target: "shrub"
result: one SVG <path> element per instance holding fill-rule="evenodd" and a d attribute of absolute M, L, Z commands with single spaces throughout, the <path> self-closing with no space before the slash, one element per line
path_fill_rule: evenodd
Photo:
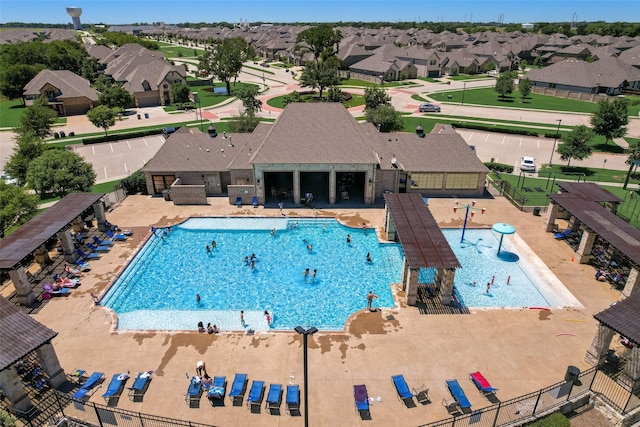
<path fill-rule="evenodd" d="M 144 174 L 142 170 L 138 170 L 128 177 L 122 180 L 121 184 L 125 189 L 128 194 L 133 194 L 140 193 L 146 196 L 147 192 L 146 182 Z"/>
<path fill-rule="evenodd" d="M 485 162 L 484 165 L 489 169 L 495 172 L 499 172 L 512 173 L 514 169 L 513 165 L 504 164 L 500 163 L 492 162 Z"/>
<path fill-rule="evenodd" d="M 514 129 L 498 128 L 494 126 L 475 123 L 459 122 L 454 122 L 450 124 L 457 128 L 462 128 L 482 130 L 492 132 L 504 133 L 511 134 L 533 136 L 538 136 L 538 132 L 533 132 L 522 129 Z"/>
<path fill-rule="evenodd" d="M 528 425 L 530 427 L 570 427 L 571 423 L 563 414 L 559 413 L 554 413 L 550 415 L 540 419 Z"/>
<path fill-rule="evenodd" d="M 0 409 L 0 427 L 15 427 L 16 425 L 14 419 L 7 413 L 4 410 Z"/>

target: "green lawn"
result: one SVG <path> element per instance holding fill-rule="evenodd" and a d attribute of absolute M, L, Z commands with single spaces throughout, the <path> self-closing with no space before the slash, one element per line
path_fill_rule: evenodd
<path fill-rule="evenodd" d="M 161 43 L 160 49 L 163 53 L 166 59 L 172 59 L 197 58 L 203 54 L 203 50 L 179 46 L 163 43 Z"/>
<path fill-rule="evenodd" d="M 492 88 L 479 88 L 473 89 L 450 91 L 429 94 L 429 97 L 440 102 L 461 103 L 463 94 L 464 94 L 464 103 L 477 105 L 481 105 L 528 109 L 534 109 L 559 111 L 585 113 L 589 114 L 597 111 L 598 107 L 596 103 L 556 97 L 536 94 L 531 94 L 522 102 L 519 91 L 515 90 L 512 94 L 507 96 L 503 99 L 500 98 L 498 93 Z M 640 109 L 640 105 L 629 105 L 628 110 L 630 116 L 638 116 Z"/>
<path fill-rule="evenodd" d="M 467 74 L 460 74 L 452 76 L 448 76 L 450 80 L 459 81 L 472 80 L 489 79 L 494 79 L 483 73 L 484 74 L 475 74 L 471 75 Z"/>
<path fill-rule="evenodd" d="M 346 108 L 350 108 L 355 106 L 364 105 L 365 101 L 363 95 L 352 94 L 352 98 L 348 101 L 343 103 Z M 267 101 L 268 105 L 276 108 L 285 109 L 285 104 L 284 102 L 287 95 L 283 95 L 281 96 L 272 98 Z M 313 94 L 306 94 L 300 96 L 301 102 L 310 102 L 317 101 L 317 91 Z M 323 94 L 323 98 L 326 98 L 328 92 L 324 91 Z"/>
<path fill-rule="evenodd" d="M 219 82 L 212 86 L 212 85 L 191 87 L 191 90 L 197 92 L 201 103 L 201 105 L 196 106 L 199 108 L 204 108 L 219 104 L 233 97 L 234 96 L 213 93 L 213 87 L 226 87 L 225 82 Z M 244 86 L 255 86 L 257 85 L 246 83 L 235 83 L 231 82 L 231 89 L 233 94 L 234 89 Z M 174 105 L 164 107 L 164 111 L 169 112 L 177 111 L 177 107 Z"/>
<path fill-rule="evenodd" d="M 273 75 L 275 75 L 275 73 L 269 70 L 265 67 L 255 67 L 247 65 L 243 65 L 242 68 L 246 68 L 263 73 Z"/>
<path fill-rule="evenodd" d="M 20 100 L 16 100 L 10 101 L 4 100 L 0 102 L 0 128 L 12 128 L 18 126 L 20 123 L 20 119 L 22 115 L 26 110 L 26 108 Z"/>
<path fill-rule="evenodd" d="M 373 82 L 356 79 L 345 79 L 340 82 L 341 87 L 342 86 L 369 87 L 379 87 L 380 85 L 379 81 L 377 82 Z M 411 85 L 415 85 L 415 83 L 410 81 L 405 82 L 385 82 L 383 87 L 394 87 Z"/>

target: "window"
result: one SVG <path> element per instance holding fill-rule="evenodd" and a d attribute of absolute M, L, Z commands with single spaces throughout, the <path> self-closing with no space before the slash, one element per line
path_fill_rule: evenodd
<path fill-rule="evenodd" d="M 175 175 L 154 175 L 152 176 L 154 191 L 155 194 L 159 194 L 165 189 L 170 189 L 171 184 L 176 180 Z"/>
<path fill-rule="evenodd" d="M 166 89 L 168 89 L 168 84 L 164 83 L 166 84 L 163 84 L 163 88 Z"/>
<path fill-rule="evenodd" d="M 444 173 L 411 173 L 411 187 L 423 189 L 443 189 Z"/>
<path fill-rule="evenodd" d="M 433 59 L 429 61 L 429 65 L 436 65 L 436 61 L 437 60 Z"/>
<path fill-rule="evenodd" d="M 448 173 L 446 179 L 446 189 L 476 189 L 478 186 L 479 174 L 475 173 Z"/>

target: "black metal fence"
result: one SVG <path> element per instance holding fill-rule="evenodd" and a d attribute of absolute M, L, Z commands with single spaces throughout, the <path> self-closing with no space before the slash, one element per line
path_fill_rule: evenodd
<path fill-rule="evenodd" d="M 597 395 L 623 415 L 640 406 L 640 400 L 631 387 L 614 375 L 609 375 L 595 367 L 583 372 L 572 380 L 560 382 L 533 393 L 504 402 L 500 402 L 488 407 L 435 422 L 421 425 L 420 427 L 470 426 L 477 427 L 493 427 L 524 424 L 542 416 L 555 411 L 568 402 L 575 402 L 584 396 L 586 405 L 590 394 Z"/>

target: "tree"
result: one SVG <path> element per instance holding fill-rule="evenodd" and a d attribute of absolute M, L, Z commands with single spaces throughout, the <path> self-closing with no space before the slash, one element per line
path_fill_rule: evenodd
<path fill-rule="evenodd" d="M 485 72 L 492 71 L 497 69 L 497 65 L 492 61 L 488 61 L 484 63 L 482 67 L 482 71 Z"/>
<path fill-rule="evenodd" d="M 234 89 L 234 95 L 239 99 L 240 99 L 244 107 L 245 111 L 251 111 L 254 115 L 259 111 L 261 111 L 262 103 L 257 97 L 259 90 L 257 86 L 253 85 L 243 85 Z"/>
<path fill-rule="evenodd" d="M 11 100 L 16 99 L 21 99 L 24 104 L 23 93 L 24 95 L 24 88 L 38 73 L 43 67 L 41 66 L 25 64 L 14 64 L 4 67 L 0 67 L 0 93 L 5 97 Z"/>
<path fill-rule="evenodd" d="M 105 89 L 99 96 L 99 100 L 101 104 L 108 107 L 113 109 L 118 107 L 123 113 L 127 107 L 133 105 L 134 101 L 133 96 L 127 91 L 123 87 L 116 85 L 112 85 Z"/>
<path fill-rule="evenodd" d="M 93 170 L 92 165 L 84 161 L 82 157 L 73 152 L 62 149 L 51 149 L 45 151 L 42 155 L 33 161 L 30 165 L 27 174 L 27 179 L 33 189 L 39 194 L 43 194 L 52 193 L 61 197 L 72 192 L 88 192 L 95 182 L 96 174 Z"/>
<path fill-rule="evenodd" d="M 520 61 L 519 66 L 523 73 L 524 71 L 525 73 L 526 69 L 527 65 L 528 67 L 528 62 L 524 59 Z"/>
<path fill-rule="evenodd" d="M 205 51 L 200 61 L 199 68 L 216 77 L 225 83 L 227 89 L 227 93 L 231 94 L 230 80 L 236 78 L 242 67 L 243 62 L 249 58 L 256 55 L 253 50 L 241 36 L 235 38 L 226 38 L 219 41 L 212 47 L 212 50 Z"/>
<path fill-rule="evenodd" d="M 28 194 L 25 189 L 14 185 L 7 184 L 3 181 L 0 181 L 0 237 L 4 237 L 5 231 L 16 224 L 22 224 L 32 217 L 37 211 L 38 201 L 38 197 L 32 194 Z"/>
<path fill-rule="evenodd" d="M 108 107 L 104 105 L 100 105 L 87 112 L 87 117 L 91 123 L 98 127 L 102 128 L 105 132 L 105 136 L 107 136 L 108 129 L 115 125 L 116 114 L 113 109 Z"/>
<path fill-rule="evenodd" d="M 385 91 L 382 87 L 367 87 L 364 92 L 365 104 L 365 110 L 374 109 L 381 105 L 390 105 L 391 98 Z"/>
<path fill-rule="evenodd" d="M 629 146 L 629 156 L 625 163 L 629 165 L 629 169 L 623 186 L 623 190 L 627 188 L 633 169 L 640 163 L 640 143 L 638 143 Z"/>
<path fill-rule="evenodd" d="M 5 166 L 5 171 L 13 177 L 17 179 L 20 184 L 26 183 L 26 177 L 29 164 L 43 153 L 44 149 L 44 143 L 42 139 L 36 136 L 31 132 L 21 134 L 17 134 L 16 143 L 13 149 L 13 153 L 8 160 Z"/>
<path fill-rule="evenodd" d="M 307 63 L 300 77 L 300 84 L 304 87 L 311 87 L 314 89 L 318 88 L 320 99 L 322 99 L 322 95 L 325 88 L 337 85 L 340 83 L 340 79 L 337 73 L 339 65 L 339 59 L 335 57 L 330 57 L 323 61 Z"/>
<path fill-rule="evenodd" d="M 514 89 L 514 80 L 510 73 L 502 73 L 498 78 L 495 85 L 495 90 L 499 93 L 501 98 L 503 98 L 508 94 L 512 93 Z"/>
<path fill-rule="evenodd" d="M 366 121 L 374 124 L 378 128 L 380 132 L 389 132 L 402 130 L 404 126 L 400 113 L 394 109 L 394 107 L 390 105 L 380 105 L 371 109 L 366 109 Z"/>
<path fill-rule="evenodd" d="M 519 80 L 518 88 L 521 96 L 522 101 L 523 100 L 528 97 L 528 96 L 531 92 L 531 82 L 528 78 L 524 78 Z"/>
<path fill-rule="evenodd" d="M 605 99 L 598 102 L 598 110 L 592 114 L 590 122 L 593 128 L 594 133 L 605 137 L 605 144 L 608 144 L 609 140 L 615 138 L 622 137 L 626 134 L 627 128 L 625 127 L 628 123 L 628 110 L 627 112 L 628 101 L 624 98 L 618 98 L 611 102 Z"/>
<path fill-rule="evenodd" d="M 186 82 L 182 82 L 172 85 L 171 90 L 171 94 L 174 103 L 184 103 L 188 102 L 191 94 L 191 90 Z"/>
<path fill-rule="evenodd" d="M 234 116 L 229 122 L 229 128 L 230 132 L 237 133 L 248 133 L 252 132 L 256 128 L 260 121 L 260 120 L 251 110 L 242 111 L 238 116 Z"/>
<path fill-rule="evenodd" d="M 572 159 L 582 160 L 589 157 L 592 153 L 592 149 L 589 144 L 593 137 L 593 133 L 590 129 L 583 125 L 575 127 L 570 133 L 564 135 L 562 139 L 563 142 L 558 146 L 557 151 L 560 155 L 562 160 L 568 161 L 567 166 L 569 166 Z"/>
<path fill-rule="evenodd" d="M 28 107 L 26 111 L 20 119 L 20 124 L 15 130 L 17 133 L 22 134 L 31 133 L 35 136 L 43 139 L 48 137 L 51 133 L 51 127 L 55 121 L 57 115 L 55 111 L 48 107 L 48 102 L 42 95 L 34 100 L 33 104 Z"/>
<path fill-rule="evenodd" d="M 309 28 L 298 33 L 296 40 L 297 45 L 304 43 L 310 50 L 313 53 L 315 62 L 319 61 L 321 54 L 325 57 L 334 56 L 338 51 L 339 44 L 342 39 L 342 33 L 338 30 L 334 30 L 329 24 L 323 24 Z"/>
<path fill-rule="evenodd" d="M 328 89 L 327 96 L 327 100 L 330 102 L 335 102 L 339 103 L 343 102 L 345 98 L 344 94 L 340 88 L 336 86 L 333 86 Z"/>

